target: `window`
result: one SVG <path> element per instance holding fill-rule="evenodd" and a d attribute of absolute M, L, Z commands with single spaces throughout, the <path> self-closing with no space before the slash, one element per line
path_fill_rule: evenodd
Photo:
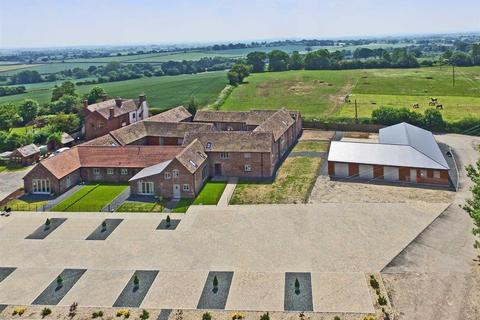
<path fill-rule="evenodd" d="M 97 126 L 98 124 L 98 128 L 103 128 L 104 125 L 103 122 L 98 122 Z"/>
<path fill-rule="evenodd" d="M 138 184 L 138 193 L 144 195 L 150 195 L 154 194 L 154 186 L 153 182 L 145 181 L 139 181 Z"/>
<path fill-rule="evenodd" d="M 244 158 L 251 158 L 251 153 L 244 153 Z"/>
<path fill-rule="evenodd" d="M 93 168 L 93 174 L 96 175 L 100 175 L 100 169 L 98 168 Z"/>
<path fill-rule="evenodd" d="M 50 189 L 50 181 L 46 179 L 33 179 L 32 184 L 33 193 L 38 194 L 50 194 L 51 190 Z"/>
<path fill-rule="evenodd" d="M 439 179 L 441 176 L 440 171 L 436 170 L 433 171 L 433 176 L 435 179 Z"/>
<path fill-rule="evenodd" d="M 126 122 L 122 122 L 121 126 L 123 127 L 127 125 L 127 123 Z"/>
<path fill-rule="evenodd" d="M 71 178 L 69 174 L 66 178 L 66 188 L 69 188 L 71 185 Z"/>
<path fill-rule="evenodd" d="M 422 177 L 426 177 L 427 175 L 427 171 L 425 170 L 420 170 L 420 176 Z"/>
<path fill-rule="evenodd" d="M 247 172 L 251 172 L 252 170 L 252 168 L 250 164 L 245 164 L 244 167 L 244 171 Z"/>
<path fill-rule="evenodd" d="M 206 164 L 202 170 L 202 179 L 206 179 L 208 174 L 208 167 Z"/>
<path fill-rule="evenodd" d="M 173 170 L 172 171 L 172 175 L 175 179 L 176 178 L 179 176 L 179 170 L 175 169 Z"/>
<path fill-rule="evenodd" d="M 169 172 L 165 172 L 164 174 L 164 178 L 167 179 L 171 179 L 171 173 Z"/>
<path fill-rule="evenodd" d="M 221 152 L 220 155 L 220 159 L 228 159 L 229 157 L 229 153 L 227 152 Z"/>
<path fill-rule="evenodd" d="M 121 175 L 128 175 L 128 169 L 126 168 L 122 168 L 121 171 Z"/>
<path fill-rule="evenodd" d="M 189 191 L 190 189 L 189 184 L 183 184 L 183 191 Z"/>
<path fill-rule="evenodd" d="M 234 130 L 233 127 L 229 126 L 227 127 L 227 131 L 233 131 Z"/>
<path fill-rule="evenodd" d="M 113 175 L 114 173 L 114 169 L 112 168 L 107 168 L 107 174 L 109 175 Z"/>

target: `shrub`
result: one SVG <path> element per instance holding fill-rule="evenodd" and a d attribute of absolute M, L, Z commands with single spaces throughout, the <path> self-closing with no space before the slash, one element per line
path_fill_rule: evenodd
<path fill-rule="evenodd" d="M 44 308 L 43 308 L 41 312 L 42 318 L 47 316 L 51 314 L 52 313 L 51 309 L 50 309 L 46 307 Z"/>
<path fill-rule="evenodd" d="M 119 317 L 123 316 L 125 318 L 129 318 L 130 314 L 130 311 L 127 309 L 121 309 L 117 311 L 116 316 Z"/>
<path fill-rule="evenodd" d="M 373 316 L 369 315 L 370 316 L 366 316 L 362 319 L 365 320 L 375 320 L 377 319 Z"/>
<path fill-rule="evenodd" d="M 107 226 L 105 219 L 102 223 L 102 230 L 104 230 L 105 231 L 107 227 Z"/>
<path fill-rule="evenodd" d="M 218 280 L 216 275 L 215 274 L 213 281 L 213 286 L 214 290 L 218 289 Z"/>
<path fill-rule="evenodd" d="M 270 320 L 269 313 L 270 312 L 267 312 L 260 316 L 260 320 Z"/>
<path fill-rule="evenodd" d="M 166 227 L 169 228 L 171 224 L 171 219 L 169 215 L 167 215 L 166 220 Z"/>
<path fill-rule="evenodd" d="M 378 303 L 383 306 L 383 305 L 387 305 L 387 301 L 386 298 L 380 295 L 378 298 Z"/>
<path fill-rule="evenodd" d="M 133 284 L 134 282 L 134 287 L 137 288 L 139 287 L 139 279 L 137 275 L 134 276 Z"/>
<path fill-rule="evenodd" d="M 63 281 L 64 281 L 61 275 L 59 275 L 56 280 L 57 284 L 58 287 L 62 287 L 63 285 Z"/>
<path fill-rule="evenodd" d="M 203 320 L 211 320 L 212 318 L 211 314 L 209 312 L 205 312 L 204 314 L 203 312 L 202 319 Z"/>
<path fill-rule="evenodd" d="M 379 284 L 378 282 L 372 274 L 370 277 L 370 284 L 372 288 L 376 290 L 377 289 L 379 289 Z"/>
<path fill-rule="evenodd" d="M 142 312 L 142 313 L 139 318 L 142 320 L 147 320 L 150 316 L 149 312 L 147 310 L 143 309 Z"/>
<path fill-rule="evenodd" d="M 18 315 L 20 316 L 24 314 L 26 310 L 26 307 L 15 307 L 12 313 L 12 315 Z"/>
<path fill-rule="evenodd" d="M 296 278 L 295 281 L 295 293 L 298 294 L 299 294 L 300 290 L 300 284 L 298 278 Z"/>
<path fill-rule="evenodd" d="M 51 221 L 48 217 L 45 222 L 45 228 L 48 229 L 51 223 Z"/>
<path fill-rule="evenodd" d="M 338 316 L 336 316 L 335 315 L 334 320 L 340 320 L 342 319 Z"/>
<path fill-rule="evenodd" d="M 232 320 L 239 320 L 244 319 L 244 315 L 241 313 L 237 312 L 232 315 Z"/>

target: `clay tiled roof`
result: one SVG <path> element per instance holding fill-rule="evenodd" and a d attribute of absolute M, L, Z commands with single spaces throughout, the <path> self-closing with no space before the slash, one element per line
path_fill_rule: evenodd
<path fill-rule="evenodd" d="M 24 146 L 17 149 L 15 150 L 23 157 L 27 157 L 36 154 L 40 152 L 40 149 L 34 144 L 31 144 Z"/>
<path fill-rule="evenodd" d="M 276 141 L 287 131 L 289 127 L 293 125 L 295 122 L 289 112 L 284 109 L 281 109 L 276 112 L 265 121 L 255 128 L 253 132 L 272 132 L 274 137 L 274 141 Z"/>
<path fill-rule="evenodd" d="M 248 118 L 249 112 L 236 112 L 204 111 L 197 111 L 193 121 L 202 122 L 229 122 L 246 123 Z"/>
<path fill-rule="evenodd" d="M 139 102 L 135 100 L 131 99 L 123 99 L 120 107 L 117 106 L 115 99 L 110 99 L 105 101 L 99 102 L 94 104 L 88 105 L 87 109 L 91 112 L 97 112 L 101 115 L 106 119 L 110 119 L 110 108 L 114 108 L 114 116 L 117 117 L 124 114 L 135 111 L 139 108 Z"/>
<path fill-rule="evenodd" d="M 82 167 L 100 167 L 123 168 L 144 168 L 165 161 L 173 159 L 178 154 L 182 151 L 184 147 L 178 146 L 121 146 L 117 147 L 107 146 L 94 146 L 80 145 L 54 156 L 41 161 L 40 164 L 48 170 L 58 179 L 67 175 Z"/>
<path fill-rule="evenodd" d="M 272 148 L 272 132 L 259 132 L 237 131 L 223 131 L 220 132 L 186 133 L 184 141 L 184 145 L 188 144 L 197 138 L 200 141 L 206 152 L 212 151 L 213 152 L 271 152 Z"/>
<path fill-rule="evenodd" d="M 247 120 L 247 125 L 259 125 L 266 120 L 271 116 L 277 112 L 277 110 L 250 110 Z"/>
<path fill-rule="evenodd" d="M 65 132 L 63 132 L 61 136 L 61 143 L 63 144 L 67 144 L 74 141 L 74 138 L 72 136 Z"/>
<path fill-rule="evenodd" d="M 198 139 L 194 139 L 191 143 L 186 146 L 176 157 L 177 160 L 191 173 L 196 172 L 207 159 L 207 155 L 204 151 L 204 147 Z"/>
<path fill-rule="evenodd" d="M 99 146 L 119 146 L 121 145 L 111 134 L 107 134 L 103 136 L 101 136 L 92 140 L 90 140 L 82 144 L 82 145 Z"/>
<path fill-rule="evenodd" d="M 169 122 L 181 122 L 193 116 L 182 106 L 177 106 L 179 107 L 176 107 L 158 114 L 147 119 L 148 121 Z"/>
<path fill-rule="evenodd" d="M 110 132 L 110 135 L 122 145 L 127 145 L 132 143 L 142 138 L 147 136 L 147 133 L 144 121 L 140 121 L 129 125 Z"/>

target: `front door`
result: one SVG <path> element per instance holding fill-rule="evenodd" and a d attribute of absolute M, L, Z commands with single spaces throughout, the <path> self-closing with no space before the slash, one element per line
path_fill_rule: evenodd
<path fill-rule="evenodd" d="M 179 184 L 174 184 L 173 187 L 173 198 L 179 198 L 181 197 L 180 186 Z"/>
<path fill-rule="evenodd" d="M 417 170 L 415 169 L 410 169 L 410 182 L 416 183 L 417 181 Z"/>
<path fill-rule="evenodd" d="M 222 169 L 221 164 L 217 163 L 217 165 L 216 163 L 214 167 L 215 175 L 216 176 L 222 176 Z"/>

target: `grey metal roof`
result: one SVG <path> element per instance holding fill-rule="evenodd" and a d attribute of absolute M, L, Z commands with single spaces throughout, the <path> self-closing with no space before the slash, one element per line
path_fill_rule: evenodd
<path fill-rule="evenodd" d="M 379 134 L 379 143 L 382 144 L 407 145 L 412 147 L 421 153 L 430 158 L 446 169 L 450 169 L 432 133 L 431 132 L 404 122 L 399 124 L 380 129 Z"/>
<path fill-rule="evenodd" d="M 128 181 L 132 181 L 136 180 L 155 175 L 160 173 L 170 164 L 172 160 L 168 160 L 152 166 L 144 168 L 135 175 Z"/>
<path fill-rule="evenodd" d="M 450 169 L 445 167 L 411 146 L 407 145 L 384 144 L 378 143 L 349 142 L 337 141 L 333 141 L 332 140 L 327 161 L 365 164 L 370 164 L 391 166 L 436 169 Z"/>

